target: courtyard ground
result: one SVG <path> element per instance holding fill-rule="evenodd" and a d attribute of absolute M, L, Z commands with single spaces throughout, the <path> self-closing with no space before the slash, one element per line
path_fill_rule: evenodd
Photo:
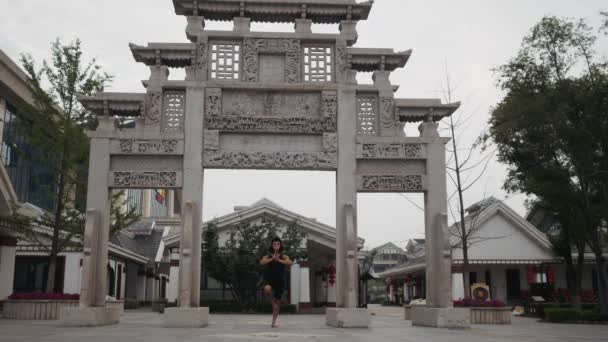
<path fill-rule="evenodd" d="M 480 342 L 527 341 L 542 342 L 546 341 L 573 342 L 608 341 L 608 325 L 561 325 L 541 323 L 529 318 L 515 318 L 511 326 L 475 326 L 468 330 L 445 330 L 415 327 L 401 318 L 401 308 L 372 307 L 370 310 L 374 313 L 371 329 L 335 329 L 325 326 L 324 315 L 285 315 L 280 318 L 280 328 L 270 329 L 270 316 L 246 315 L 211 315 L 209 327 L 202 329 L 168 329 L 162 327 L 162 315 L 150 312 L 127 312 L 122 316 L 120 325 L 96 328 L 66 328 L 59 326 L 56 321 L 24 321 L 0 320 L 0 342 L 75 342 L 84 341 L 88 342 L 115 341 L 143 342 L 234 341 L 252 342 L 259 341 L 317 341 L 350 342 L 364 341 L 383 342 L 395 341 L 414 342 L 460 341 L 465 342 Z"/>

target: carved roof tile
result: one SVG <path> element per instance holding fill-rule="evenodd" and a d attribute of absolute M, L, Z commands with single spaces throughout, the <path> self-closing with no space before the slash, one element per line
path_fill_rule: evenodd
<path fill-rule="evenodd" d="M 408 50 L 403 52 L 396 52 L 391 49 L 363 48 L 348 48 L 348 52 L 352 69 L 363 72 L 369 72 L 383 70 L 392 71 L 404 67 L 412 54 L 412 50 Z"/>
<path fill-rule="evenodd" d="M 355 21 L 364 20 L 368 18 L 374 0 L 358 3 L 354 0 L 211 0 L 207 1 L 203 0 L 173 0 L 176 14 L 188 16 L 202 16 L 207 20 L 231 21 L 236 17 L 249 17 L 254 22 L 265 22 L 282 23 L 293 22 L 297 19 L 303 18 L 310 19 L 316 23 L 339 23 L 344 20 L 351 20 Z"/>
<path fill-rule="evenodd" d="M 440 99 L 395 99 L 395 106 L 397 114 L 402 122 L 438 121 L 453 114 L 460 106 L 460 102 L 443 104 Z"/>
<path fill-rule="evenodd" d="M 155 65 L 162 65 L 170 67 L 179 68 L 190 66 L 192 64 L 192 60 L 195 49 L 195 45 L 190 43 L 150 43 L 146 46 L 142 46 L 130 43 L 129 46 L 136 61 L 150 66 Z"/>
<path fill-rule="evenodd" d="M 102 116 L 106 115 L 113 116 L 118 116 L 133 117 L 140 116 L 145 107 L 145 94 L 141 93 L 105 93 L 99 93 L 94 96 L 83 96 L 79 97 L 79 100 L 85 108 L 92 111 L 97 115 Z"/>

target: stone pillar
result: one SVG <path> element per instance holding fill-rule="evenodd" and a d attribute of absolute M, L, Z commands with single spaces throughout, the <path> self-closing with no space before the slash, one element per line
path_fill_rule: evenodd
<path fill-rule="evenodd" d="M 233 19 L 234 25 L 233 31 L 242 33 L 246 32 L 250 32 L 250 28 L 251 22 L 250 18 L 244 17 L 236 17 Z"/>
<path fill-rule="evenodd" d="M 340 328 L 367 328 L 371 322 L 371 317 L 367 309 L 358 309 L 358 276 L 356 210 L 357 210 L 357 191 L 355 175 L 356 171 L 356 91 L 352 88 L 345 87 L 338 90 L 338 159 L 336 177 L 336 231 L 337 235 L 336 246 L 336 308 L 327 308 L 326 321 L 327 325 Z"/>
<path fill-rule="evenodd" d="M 203 188 L 203 170 L 202 166 L 203 148 L 203 130 L 204 98 L 205 92 L 203 87 L 189 87 L 186 91 L 186 111 L 184 127 L 185 143 L 184 156 L 189 156 L 183 160 L 183 184 L 187 185 L 182 188 L 182 221 L 180 245 L 178 308 L 172 308 L 165 310 L 164 318 L 166 327 L 204 327 L 208 325 L 209 308 L 200 308 L 201 247 L 201 228 Z"/>
<path fill-rule="evenodd" d="M 294 305 L 298 305 L 300 301 L 300 264 L 294 264 L 290 267 L 290 292 L 289 290 L 290 298 L 290 303 Z"/>
<path fill-rule="evenodd" d="M 443 328 L 465 328 L 470 327 L 470 308 L 453 308 L 452 295 L 451 254 L 451 248 L 448 237 L 445 144 L 450 140 L 439 136 L 437 122 L 425 122 L 420 125 L 419 129 L 427 147 L 426 175 L 425 210 L 426 267 L 426 307 L 414 307 L 411 312 L 413 325 Z"/>
<path fill-rule="evenodd" d="M 140 274 L 139 270 L 137 275 L 136 294 L 136 299 L 139 301 L 145 301 L 146 299 L 146 278 L 145 271 L 141 272 Z"/>
<path fill-rule="evenodd" d="M 14 271 L 15 263 L 17 240 L 12 238 L 0 237 L 0 301 L 12 294 L 13 290 Z"/>
<path fill-rule="evenodd" d="M 455 300 L 465 298 L 464 280 L 464 276 L 463 273 L 453 273 L 452 276 L 452 299 Z"/>
<path fill-rule="evenodd" d="M 143 203 L 142 207 L 142 217 L 144 218 L 148 218 L 152 216 L 151 208 L 152 206 L 152 190 L 148 189 L 144 189 L 146 190 L 142 190 Z"/>
<path fill-rule="evenodd" d="M 299 312 L 304 313 L 312 313 L 312 307 L 310 285 L 310 266 L 309 262 L 300 262 L 300 284 L 299 289 L 300 291 L 298 307 L 299 307 Z"/>
<path fill-rule="evenodd" d="M 84 236 L 83 251 L 83 260 L 80 302 L 80 308 L 65 308 L 60 315 L 63 324 L 73 326 L 98 326 L 118 323 L 120 314 L 119 309 L 106 308 L 108 250 L 109 238 L 111 193 L 109 189 L 110 152 L 111 154 L 110 137 L 115 130 L 115 118 L 105 116 L 99 118 L 99 125 L 97 129 L 92 135 L 90 146 L 89 172 L 88 176 L 87 213 Z"/>
<path fill-rule="evenodd" d="M 295 32 L 298 33 L 312 33 L 312 20 L 308 19 L 296 19 L 295 22 Z"/>
<path fill-rule="evenodd" d="M 167 197 L 168 217 L 175 217 L 175 191 L 173 190 L 168 190 L 167 193 Z"/>
<path fill-rule="evenodd" d="M 173 302 L 177 300 L 178 296 L 179 274 L 179 250 L 173 248 L 170 253 L 170 261 L 169 282 L 167 288 L 167 297 L 169 302 Z"/>

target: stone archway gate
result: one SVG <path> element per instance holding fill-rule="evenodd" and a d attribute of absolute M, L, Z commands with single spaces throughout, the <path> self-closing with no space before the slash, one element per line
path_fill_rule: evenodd
<path fill-rule="evenodd" d="M 65 324 L 105 324 L 117 322 L 118 317 L 105 307 L 107 249 L 110 214 L 109 196 L 112 189 L 141 188 L 181 188 L 183 204 L 178 308 L 166 311 L 167 326 L 206 326 L 208 310 L 199 307 L 201 218 L 204 168 L 246 169 L 336 170 L 337 250 L 337 308 L 327 310 L 327 324 L 344 327 L 368 326 L 370 317 L 365 309 L 357 309 L 357 192 L 424 192 L 427 254 L 427 303 L 435 311 L 422 313 L 434 326 L 451 306 L 451 274 L 450 251 L 446 238 L 447 220 L 445 145 L 449 139 L 439 136 L 436 122 L 454 112 L 460 104 L 444 104 L 434 99 L 395 99 L 394 94 L 398 87 L 389 82 L 390 73 L 406 64 L 412 51 L 395 52 L 391 49 L 352 48 L 357 39 L 356 22 L 368 18 L 373 1 L 358 3 L 353 0 L 174 0 L 176 13 L 187 17 L 186 34 L 191 43 L 151 43 L 146 46 L 130 45 L 135 60 L 150 66 L 151 76 L 144 84 L 146 93 L 102 93 L 79 100 L 99 117 L 99 127 L 92 132 L 87 205 L 89 209 L 86 228 L 81 299 L 81 308 L 65 314 Z M 295 32 L 272 33 L 250 31 L 250 22 L 295 23 Z M 204 29 L 205 20 L 234 21 L 234 31 L 210 31 Z M 311 23 L 339 24 L 339 34 L 311 33 Z M 420 136 L 408 137 L 404 135 L 404 124 L 420 121 Z M 356 84 L 356 72 L 373 72 L 373 85 Z M 134 117 L 135 128 L 117 129 L 116 117 Z M 168 80 L 169 68 L 186 68 L 185 80 Z"/>

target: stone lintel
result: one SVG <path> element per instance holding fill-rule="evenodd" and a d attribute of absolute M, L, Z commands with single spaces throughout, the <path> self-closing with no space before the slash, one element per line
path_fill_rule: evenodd
<path fill-rule="evenodd" d="M 368 309 L 358 308 L 336 308 L 328 307 L 326 310 L 326 325 L 336 328 L 369 328 L 371 321 L 371 316 Z"/>
<path fill-rule="evenodd" d="M 411 318 L 413 326 L 418 326 L 438 328 L 461 329 L 466 329 L 471 327 L 471 312 L 469 308 L 435 308 L 419 306 L 415 306 L 411 308 Z"/>
<path fill-rule="evenodd" d="M 231 21 L 235 17 L 249 17 L 254 22 L 286 23 L 293 22 L 297 19 L 309 19 L 316 23 L 337 24 L 345 20 L 359 21 L 367 19 L 371 10 L 373 1 L 359 2 L 352 0 L 223 0 L 209 1 L 173 0 L 176 14 L 187 16 L 203 16 L 206 20 L 225 21 Z"/>

